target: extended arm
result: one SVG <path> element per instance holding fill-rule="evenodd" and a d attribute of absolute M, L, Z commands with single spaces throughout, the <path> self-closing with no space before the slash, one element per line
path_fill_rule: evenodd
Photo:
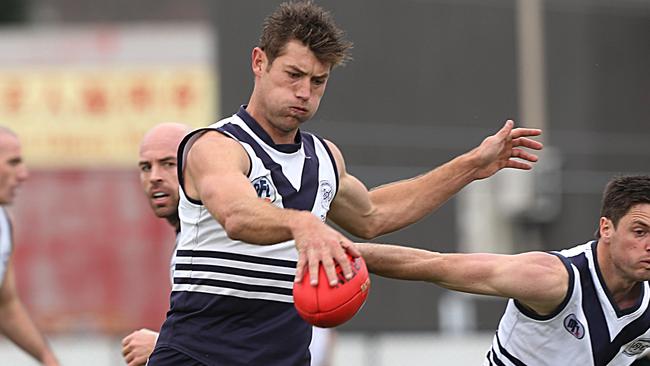
<path fill-rule="evenodd" d="M 296 275 L 296 281 L 301 281 L 305 265 L 309 266 L 311 283 L 317 283 L 318 265 L 322 262 L 331 284 L 338 283 L 334 266 L 335 261 L 340 264 L 345 275 L 350 279 L 352 272 L 346 254 L 346 250 L 353 256 L 359 255 L 353 243 L 309 212 L 277 207 L 259 198 L 247 177 L 250 161 L 243 147 L 237 142 L 216 132 L 207 132 L 196 141 L 188 153 L 185 175 L 185 190 L 190 197 L 200 199 L 212 215 L 224 228 L 230 238 L 254 244 L 267 245 L 294 239 L 299 253 Z"/>
<path fill-rule="evenodd" d="M 568 272 L 561 260 L 556 255 L 540 252 L 531 252 L 514 255 L 480 254 L 445 254 L 400 246 L 376 244 L 356 244 L 367 264 L 369 271 L 378 275 L 391 278 L 420 281 L 427 281 L 452 290 L 476 294 L 489 295 L 516 299 L 541 315 L 549 314 L 563 301 L 568 290 Z"/>
<path fill-rule="evenodd" d="M 41 334 L 29 316 L 24 306 L 19 298 L 16 289 L 12 261 L 10 258 L 7 268 L 5 277 L 0 289 L 0 331 L 18 346 L 43 364 L 49 366 L 56 366 L 58 363 L 54 355 Z"/>
<path fill-rule="evenodd" d="M 542 148 L 542 144 L 527 137 L 541 134 L 539 129 L 513 128 L 513 121 L 507 121 L 503 128 L 494 135 L 487 138 L 476 148 L 427 173 L 417 177 L 381 186 L 370 191 L 357 179 L 347 172 L 342 154 L 334 144 L 327 142 L 337 162 L 340 174 L 340 186 L 328 217 L 349 232 L 359 237 L 367 239 L 398 230 L 419 220 L 436 209 L 465 186 L 475 180 L 488 177 L 505 167 L 526 170 L 532 168 L 528 162 L 537 162 L 537 156 L 521 149 L 523 147 L 538 150 Z"/>

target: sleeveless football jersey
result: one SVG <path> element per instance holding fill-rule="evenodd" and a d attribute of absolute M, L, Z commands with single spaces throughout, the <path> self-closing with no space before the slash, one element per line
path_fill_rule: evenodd
<path fill-rule="evenodd" d="M 12 250 L 11 225 L 9 220 L 8 215 L 4 208 L 0 206 L 0 285 L 3 283 L 5 274 L 7 269 L 7 266 Z"/>
<path fill-rule="evenodd" d="M 500 365 L 555 366 L 559 365 L 602 366 L 618 366 L 629 365 L 642 356 L 650 345 L 650 311 L 648 305 L 650 296 L 647 282 L 642 283 L 642 293 L 634 307 L 621 311 L 614 301 L 604 283 L 596 258 L 597 241 L 593 241 L 555 254 L 563 261 L 569 273 L 569 288 L 566 297 L 555 313 L 545 316 L 536 315 L 515 300 L 510 299 L 483 365 Z"/>
<path fill-rule="evenodd" d="M 161 331 L 157 347 L 170 347 L 208 365 L 309 365 L 309 349 L 312 327 L 300 318 L 293 305 L 292 289 L 298 255 L 293 240 L 273 245 L 256 245 L 230 239 L 222 226 L 210 214 L 202 203 L 187 196 L 183 189 L 183 170 L 187 153 L 196 139 L 205 131 L 216 130 L 240 143 L 250 158 L 249 180 L 259 197 L 278 207 L 310 211 L 324 221 L 338 186 L 338 175 L 334 159 L 324 141 L 314 135 L 299 131 L 294 144 L 276 145 L 242 106 L 237 114 L 188 135 L 180 145 L 178 160 L 180 190 L 179 215 L 181 222 L 171 299 L 171 308 Z M 215 159 L 219 159 L 219 152 L 215 151 Z"/>

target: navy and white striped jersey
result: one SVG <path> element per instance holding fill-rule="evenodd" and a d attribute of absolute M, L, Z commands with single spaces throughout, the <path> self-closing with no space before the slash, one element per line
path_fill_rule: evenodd
<path fill-rule="evenodd" d="M 648 309 L 650 294 L 647 281 L 642 284 L 642 294 L 633 308 L 623 310 L 619 309 L 605 285 L 596 258 L 597 241 L 593 241 L 555 254 L 564 262 L 569 273 L 569 288 L 565 299 L 556 312 L 547 316 L 538 316 L 513 299 L 509 301 L 500 323 L 491 348 L 483 365 L 502 365 L 555 366 L 559 365 L 604 366 L 618 366 L 629 365 L 642 356 L 650 346 L 650 310 Z"/>
<path fill-rule="evenodd" d="M 180 145 L 178 161 L 180 190 L 179 215 L 181 223 L 171 298 L 171 307 L 161 331 L 157 347 L 170 347 L 208 365 L 308 365 L 310 357 L 308 350 L 312 327 L 300 318 L 293 305 L 292 289 L 297 261 L 297 252 L 293 241 L 270 245 L 256 245 L 230 239 L 224 229 L 210 214 L 202 203 L 184 194 L 182 173 L 186 156 L 193 143 L 204 131 L 216 130 L 238 141 L 250 157 L 249 181 L 260 197 L 279 207 L 310 211 L 324 221 L 338 186 L 338 175 L 334 159 L 324 141 L 309 133 L 299 132 L 294 144 L 276 145 L 242 106 L 237 114 L 188 135 Z M 215 159 L 219 159 L 219 153 L 215 151 Z"/>
<path fill-rule="evenodd" d="M 7 268 L 7 265 L 12 252 L 12 247 L 11 226 L 8 215 L 4 207 L 0 207 L 0 285 L 2 285 Z"/>

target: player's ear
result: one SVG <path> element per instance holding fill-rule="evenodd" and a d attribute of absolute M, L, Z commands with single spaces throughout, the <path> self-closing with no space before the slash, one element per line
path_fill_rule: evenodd
<path fill-rule="evenodd" d="M 604 217 L 601 217 L 599 223 L 599 227 L 600 237 L 606 240 L 610 239 L 613 232 L 614 228 L 613 222 L 608 218 Z"/>
<path fill-rule="evenodd" d="M 268 59 L 265 52 L 259 47 L 255 47 L 252 52 L 252 71 L 256 76 L 260 76 L 266 67 Z"/>

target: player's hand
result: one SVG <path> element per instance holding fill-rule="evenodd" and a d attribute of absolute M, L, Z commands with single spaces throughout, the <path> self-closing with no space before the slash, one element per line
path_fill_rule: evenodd
<path fill-rule="evenodd" d="M 352 279 L 353 273 L 347 254 L 356 257 L 360 256 L 360 253 L 352 242 L 344 236 L 321 221 L 316 217 L 310 213 L 305 213 L 295 225 L 292 231 L 296 246 L 299 255 L 296 269 L 295 282 L 302 282 L 306 267 L 308 268 L 310 276 L 310 284 L 315 287 L 318 283 L 319 264 L 322 263 L 329 282 L 330 286 L 335 286 L 339 281 L 336 273 L 335 264 L 339 264 L 346 279 Z"/>
<path fill-rule="evenodd" d="M 144 328 L 127 335 L 122 341 L 122 354 L 128 366 L 140 366 L 145 365 L 149 357 L 153 351 L 159 334 L 155 332 Z"/>
<path fill-rule="evenodd" d="M 48 352 L 43 356 L 42 361 L 42 365 L 45 366 L 58 366 L 60 365 L 58 361 L 55 356 L 50 352 Z"/>
<path fill-rule="evenodd" d="M 538 159 L 537 155 L 520 148 L 522 147 L 535 150 L 540 150 L 544 147 L 540 142 L 533 140 L 527 137 L 537 136 L 541 134 L 541 129 L 523 128 L 513 128 L 514 124 L 513 120 L 508 120 L 501 129 L 494 135 L 488 137 L 476 148 L 471 153 L 476 159 L 476 168 L 475 179 L 483 179 L 491 176 L 503 168 L 511 168 L 527 170 L 531 169 L 531 165 L 527 162 L 536 162 Z"/>

